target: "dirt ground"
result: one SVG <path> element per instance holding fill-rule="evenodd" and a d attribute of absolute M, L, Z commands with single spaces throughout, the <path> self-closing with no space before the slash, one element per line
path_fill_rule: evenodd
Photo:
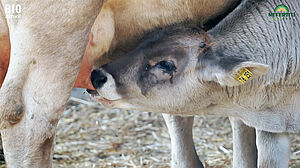
<path fill-rule="evenodd" d="M 54 155 L 53 168 L 108 168 L 115 167 L 120 168 L 124 167 L 143 168 L 163 168 L 170 167 L 170 141 L 166 126 L 161 115 L 152 113 L 144 112 L 125 111 L 117 109 L 107 109 L 92 102 L 76 98 L 71 98 L 58 125 L 56 143 L 54 150 Z M 194 139 L 197 152 L 201 160 L 210 168 L 227 168 L 232 167 L 232 137 L 230 124 L 228 118 L 208 117 L 196 117 L 194 124 Z M 291 155 L 290 168 L 300 168 L 300 135 L 291 135 Z"/>

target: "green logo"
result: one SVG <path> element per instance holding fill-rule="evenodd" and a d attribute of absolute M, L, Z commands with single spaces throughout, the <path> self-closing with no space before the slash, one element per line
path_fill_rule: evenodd
<path fill-rule="evenodd" d="M 274 12 L 270 12 L 269 14 L 269 18 L 270 16 L 272 20 L 290 19 L 295 19 L 296 15 L 296 11 L 291 12 L 287 6 L 282 4 L 275 7 Z"/>

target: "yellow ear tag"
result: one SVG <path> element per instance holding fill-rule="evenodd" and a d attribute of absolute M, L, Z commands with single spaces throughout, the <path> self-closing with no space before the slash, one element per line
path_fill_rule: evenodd
<path fill-rule="evenodd" d="M 253 74 L 250 70 L 246 68 L 241 68 L 243 69 L 240 69 L 236 75 L 236 78 L 235 79 L 243 84 L 247 82 L 253 75 Z"/>

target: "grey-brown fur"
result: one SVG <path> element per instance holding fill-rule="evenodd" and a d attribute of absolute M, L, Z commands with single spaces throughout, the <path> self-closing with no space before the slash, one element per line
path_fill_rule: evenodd
<path fill-rule="evenodd" d="M 224 55 L 237 56 L 241 58 L 248 58 L 255 61 L 270 65 L 270 71 L 265 79 L 269 83 L 273 82 L 276 83 L 282 82 L 287 84 L 295 75 L 299 78 L 300 62 L 299 48 L 300 44 L 300 32 L 299 34 L 300 20 L 298 16 L 293 19 L 281 20 L 273 20 L 267 15 L 271 12 L 274 12 L 275 7 L 280 4 L 284 4 L 288 6 L 290 10 L 298 12 L 300 9 L 300 5 L 299 1 L 277 0 L 268 1 L 256 0 L 250 0 L 241 5 L 236 10 L 240 12 L 234 12 L 230 15 L 214 28 L 208 32 L 213 35 L 216 41 L 222 41 L 216 48 L 220 49 Z"/>

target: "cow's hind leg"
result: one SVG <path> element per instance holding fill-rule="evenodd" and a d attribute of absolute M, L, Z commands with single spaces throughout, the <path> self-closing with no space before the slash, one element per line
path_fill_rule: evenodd
<path fill-rule="evenodd" d="M 53 147 L 53 142 L 55 138 L 55 128 L 69 96 L 79 70 L 80 65 L 88 38 L 89 31 L 95 18 L 101 9 L 102 4 L 101 0 L 68 1 L 36 0 L 27 1 L 9 0 L 0 1 L 5 5 L 12 6 L 17 4 L 21 6 L 23 10 L 19 17 L 14 17 L 8 18 L 8 25 L 10 30 L 11 44 L 11 60 L 7 75 L 2 86 L 0 93 L 0 116 L 3 117 L 0 121 L 5 157 L 7 163 L 7 167 L 21 168 L 46 168 L 51 167 L 51 159 Z"/>
<path fill-rule="evenodd" d="M 246 125 L 239 119 L 232 117 L 230 118 L 233 134 L 233 167 L 236 168 L 255 168 L 257 164 L 257 157 L 256 140 L 255 129 Z"/>
<path fill-rule="evenodd" d="M 258 151 L 258 168 L 288 168 L 288 164 L 290 155 L 290 145 L 289 141 L 288 134 L 284 133 L 273 133 L 257 130 L 256 132 L 257 140 L 256 140 Z"/>
<path fill-rule="evenodd" d="M 193 124 L 194 117 L 183 117 L 172 115 L 167 114 L 163 114 L 163 116 L 167 125 L 171 140 L 172 165 L 172 168 L 203 168 L 203 166 L 199 159 L 195 149 L 192 132 Z"/>

